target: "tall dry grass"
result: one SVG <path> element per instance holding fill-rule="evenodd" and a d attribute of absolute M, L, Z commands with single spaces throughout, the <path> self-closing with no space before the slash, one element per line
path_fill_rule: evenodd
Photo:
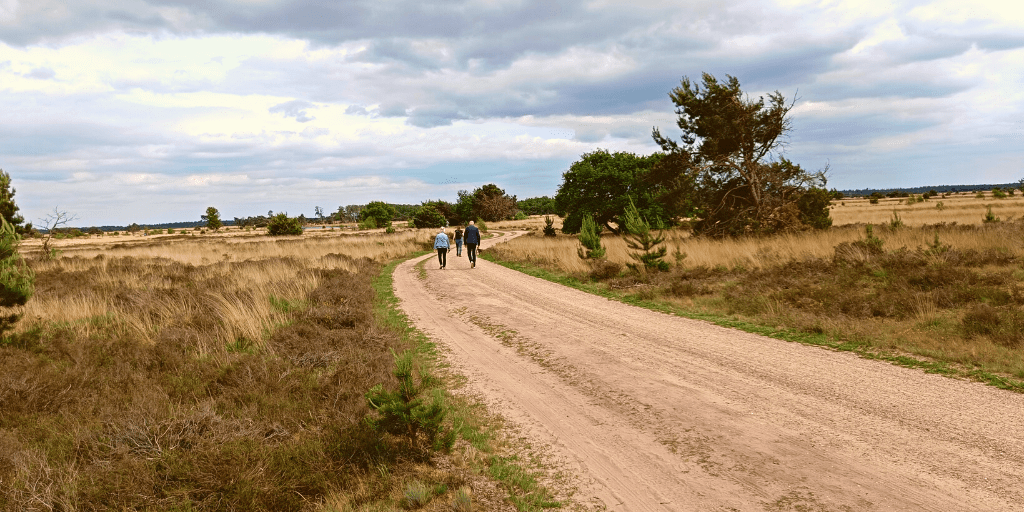
<path fill-rule="evenodd" d="M 424 235 L 411 233 L 280 239 L 261 237 L 166 237 L 123 243 L 114 238 L 71 244 L 56 243 L 62 255 L 53 261 L 29 257 L 36 274 L 36 290 L 15 330 L 0 341 L 0 510 L 304 510 L 374 473 L 373 463 L 397 476 L 421 454 L 400 452 L 367 434 L 361 420 L 367 411 L 364 393 L 379 382 L 394 386 L 392 349 L 403 349 L 400 333 L 375 321 L 373 281 L 385 261 L 423 249 Z M 391 483 L 370 478 L 377 486 L 364 494 L 388 500 Z"/>
<path fill-rule="evenodd" d="M 979 200 L 974 193 L 965 193 L 953 194 L 944 198 L 939 196 L 933 197 L 926 201 L 907 204 L 907 199 L 893 198 L 884 198 L 872 206 L 867 198 L 846 199 L 834 201 L 830 212 L 834 225 L 839 226 L 851 224 L 887 224 L 896 212 L 907 226 L 914 227 L 944 223 L 952 223 L 972 225 L 980 225 L 989 207 L 995 215 L 1005 221 L 1024 218 L 1024 194 L 1018 193 L 1014 196 L 996 200 L 989 191 Z"/>
<path fill-rule="evenodd" d="M 793 233 L 761 238 L 715 239 L 692 237 L 684 230 L 670 230 L 666 232 L 667 261 L 674 262 L 673 254 L 678 252 L 686 255 L 684 261 L 685 266 L 761 269 L 787 262 L 831 257 L 836 246 L 844 242 L 851 242 L 865 237 L 865 228 L 861 226 L 844 226 L 828 230 Z M 959 248 L 979 250 L 1004 250 L 1017 257 L 1024 257 L 1024 233 L 1013 229 L 1002 229 L 998 226 L 986 226 L 958 228 L 950 227 L 927 229 L 890 229 L 883 225 L 874 227 L 874 233 L 885 241 L 885 248 L 914 248 L 924 246 L 934 241 L 934 234 L 939 233 L 942 242 Z M 531 234 L 490 249 L 500 259 L 530 262 L 572 274 L 587 273 L 590 268 L 590 263 L 579 258 L 577 252 L 580 243 L 575 236 L 562 235 L 552 238 Z M 623 238 L 605 233 L 601 239 L 607 250 L 607 260 L 623 265 L 633 262 Z"/>

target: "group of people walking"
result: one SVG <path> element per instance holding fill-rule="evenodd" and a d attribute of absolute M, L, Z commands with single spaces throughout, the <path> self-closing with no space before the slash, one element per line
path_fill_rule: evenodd
<path fill-rule="evenodd" d="M 471 264 L 471 268 L 475 268 L 476 264 L 477 249 L 481 241 L 479 229 L 475 225 L 475 221 L 470 221 L 466 227 L 465 232 L 460 228 L 456 228 L 454 235 L 456 247 L 456 256 L 461 258 L 463 243 L 465 243 L 467 251 L 467 255 Z M 450 248 L 450 239 L 442 226 L 435 237 L 434 248 L 437 250 L 440 269 L 445 269 L 447 254 Z"/>

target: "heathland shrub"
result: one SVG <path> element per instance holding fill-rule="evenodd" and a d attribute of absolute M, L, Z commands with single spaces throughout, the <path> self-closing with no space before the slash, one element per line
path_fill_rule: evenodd
<path fill-rule="evenodd" d="M 303 232 L 301 220 L 297 218 L 289 218 L 286 213 L 279 213 L 271 218 L 268 225 L 268 235 L 273 236 L 296 235 L 302 235 Z"/>

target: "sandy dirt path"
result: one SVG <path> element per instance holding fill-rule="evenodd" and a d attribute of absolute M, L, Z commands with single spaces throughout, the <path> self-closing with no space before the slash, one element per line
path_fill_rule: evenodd
<path fill-rule="evenodd" d="M 600 503 L 609 510 L 930 511 L 1024 511 L 1024 395 L 821 349 L 759 336 L 633 307 L 536 279 L 480 259 L 477 269 L 451 254 L 446 270 L 438 270 L 435 254 L 405 262 L 395 270 L 395 290 L 411 320 L 447 350 L 447 357 L 493 409 L 520 426 L 528 436 L 568 463 L 581 479 L 581 501 Z M 414 266 L 425 259 L 426 280 Z"/>

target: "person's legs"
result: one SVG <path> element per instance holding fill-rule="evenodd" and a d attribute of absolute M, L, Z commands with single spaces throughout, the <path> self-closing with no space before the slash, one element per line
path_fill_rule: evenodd
<path fill-rule="evenodd" d="M 438 248 L 437 250 L 438 256 L 438 260 L 441 268 L 443 269 L 445 265 L 446 261 L 446 255 L 447 249 L 445 248 Z"/>
<path fill-rule="evenodd" d="M 475 267 L 476 259 L 476 250 L 477 244 L 467 243 L 467 255 L 473 267 Z"/>
<path fill-rule="evenodd" d="M 463 244 L 463 240 L 460 239 L 456 240 L 457 257 L 461 257 L 462 248 Z"/>

